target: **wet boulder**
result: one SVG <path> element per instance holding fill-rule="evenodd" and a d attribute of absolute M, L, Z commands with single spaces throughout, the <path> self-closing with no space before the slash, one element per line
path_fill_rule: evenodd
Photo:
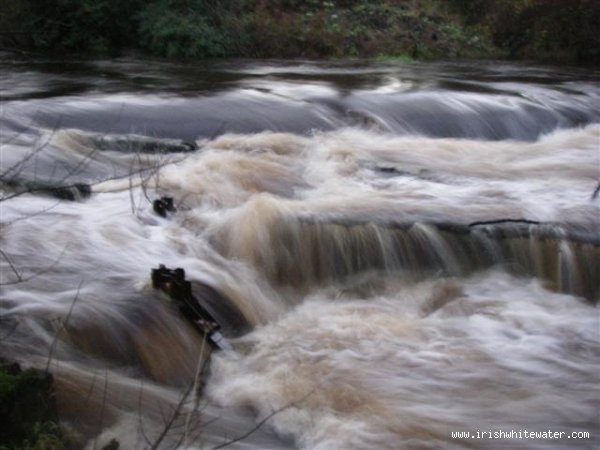
<path fill-rule="evenodd" d="M 153 201 L 153 209 L 155 213 L 161 217 L 166 218 L 168 213 L 172 213 L 176 211 L 172 197 L 162 197 Z"/>

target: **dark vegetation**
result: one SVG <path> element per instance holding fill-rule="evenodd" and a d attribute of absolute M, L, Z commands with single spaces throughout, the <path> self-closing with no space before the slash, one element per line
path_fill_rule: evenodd
<path fill-rule="evenodd" d="M 600 35 L 596 29 L 600 19 L 600 2 L 593 0 L 386 0 L 376 2 L 365 0 L 124 0 L 3 0 L 0 16 L 0 43 L 5 48 L 45 53 L 115 54 L 129 49 L 169 58 L 264 57 L 398 57 L 423 59 L 477 57 L 504 57 L 574 63 L 600 63 Z"/>
<path fill-rule="evenodd" d="M 0 361 L 0 424 L 0 450 L 71 450 L 79 447 L 74 435 L 60 425 L 54 397 L 52 376 L 46 372 L 34 369 L 22 370 L 18 364 Z"/>

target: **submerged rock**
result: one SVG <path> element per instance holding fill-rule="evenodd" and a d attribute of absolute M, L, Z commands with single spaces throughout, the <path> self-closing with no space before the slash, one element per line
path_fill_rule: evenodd
<path fill-rule="evenodd" d="M 61 185 L 50 182 L 33 181 L 11 180 L 1 182 L 2 186 L 14 192 L 8 195 L 8 197 L 16 196 L 29 193 L 50 196 L 62 200 L 77 201 L 91 197 L 92 190 L 90 184 L 81 183 L 77 183 Z"/>
<path fill-rule="evenodd" d="M 198 146 L 195 142 L 182 140 L 170 139 L 162 139 L 143 136 L 131 135 L 126 136 L 112 135 L 104 135 L 100 136 L 94 136 L 90 138 L 93 145 L 97 148 L 103 151 L 114 151 L 126 153 L 157 154 L 188 153 L 198 150 Z"/>
<path fill-rule="evenodd" d="M 102 446 L 102 450 L 119 450 L 120 446 L 120 444 L 116 439 L 112 439 L 110 442 L 103 447 Z"/>

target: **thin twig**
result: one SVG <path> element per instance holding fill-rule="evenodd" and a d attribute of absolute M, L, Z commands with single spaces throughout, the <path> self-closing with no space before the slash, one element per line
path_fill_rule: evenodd
<path fill-rule="evenodd" d="M 241 441 L 245 439 L 254 433 L 259 429 L 269 420 L 276 415 L 292 407 L 296 407 L 298 403 L 301 403 L 306 400 L 309 396 L 313 394 L 314 390 L 311 391 L 299 400 L 288 404 L 274 411 L 268 415 L 259 422 L 251 429 L 242 435 L 221 444 L 217 446 L 212 448 L 212 450 L 216 450 L 224 448 L 237 442 Z"/>
<path fill-rule="evenodd" d="M 61 325 L 55 334 L 53 340 L 51 344 L 45 371 L 48 374 L 54 350 L 58 341 L 59 334 L 65 329 L 66 325 L 70 318 L 74 308 L 75 304 L 78 300 L 81 288 L 83 284 L 83 279 L 79 284 L 75 295 L 71 304 L 67 315 L 61 323 Z"/>
<path fill-rule="evenodd" d="M 151 445 L 151 443 L 145 432 L 142 414 L 143 398 L 143 393 L 144 385 L 142 380 L 140 384 L 140 389 L 138 399 L 138 425 L 139 423 L 138 430 L 138 440 L 140 433 L 144 440 L 147 445 Z"/>
<path fill-rule="evenodd" d="M 52 264 L 48 267 L 27 277 L 21 277 L 21 280 L 14 281 L 10 282 L 0 282 L 0 286 L 16 285 L 14 284 L 24 283 L 36 278 L 52 270 L 60 260 L 64 254 L 68 246 L 64 246 L 63 250 L 56 260 L 54 260 Z"/>
<path fill-rule="evenodd" d="M 8 226 L 12 225 L 17 222 L 24 220 L 26 220 L 33 217 L 44 214 L 53 209 L 57 207 L 57 206 L 62 202 L 58 201 L 52 205 L 46 208 L 30 213 L 27 214 L 12 220 L 9 222 L 0 223 L 0 226 Z"/>
<path fill-rule="evenodd" d="M 204 372 L 208 358 L 204 354 L 207 337 L 205 334 L 203 337 L 201 346 L 198 358 L 198 361 L 194 378 L 193 391 L 195 393 L 194 408 L 190 410 L 188 414 L 186 419 L 184 433 L 181 440 L 189 444 L 188 438 L 192 415 L 198 410 L 199 404 L 199 396 L 198 394 L 201 374 Z"/>
<path fill-rule="evenodd" d="M 12 334 L 14 334 L 18 327 L 20 323 L 19 321 L 15 321 L 15 323 L 12 329 L 7 333 L 3 336 L 0 337 L 0 342 L 5 340 L 9 338 Z"/>
<path fill-rule="evenodd" d="M 100 420 L 98 427 L 98 433 L 94 439 L 93 446 L 93 450 L 96 450 L 97 441 L 97 437 L 98 435 L 102 430 L 103 426 L 105 409 L 107 397 L 108 381 L 108 372 L 109 371 L 105 370 L 105 379 L 103 395 L 103 399 L 101 407 Z"/>
<path fill-rule="evenodd" d="M 95 388 L 95 386 L 97 375 L 96 371 L 94 371 L 92 381 L 89 389 L 84 399 L 83 404 L 87 404 Z"/>
<path fill-rule="evenodd" d="M 52 131 L 44 143 L 40 146 L 36 148 L 29 154 L 7 169 L 0 175 L 0 180 L 5 180 L 9 173 L 21 168 L 24 164 L 36 155 L 40 153 L 48 145 L 55 134 L 61 121 L 62 121 L 62 117 L 59 117 Z"/>
<path fill-rule="evenodd" d="M 188 397 L 192 391 L 194 386 L 193 381 L 186 390 L 174 410 L 169 420 L 168 420 L 160 434 L 153 444 L 150 450 L 156 450 L 164 439 L 181 413 L 181 411 L 186 402 Z"/>
<path fill-rule="evenodd" d="M 17 139 L 21 136 L 25 134 L 25 132 L 29 130 L 31 127 L 36 121 L 37 116 L 40 112 L 40 110 L 37 110 L 31 117 L 27 125 L 24 125 L 22 130 L 18 131 L 9 138 L 4 141 L 2 145 L 7 145 L 11 143 Z"/>
<path fill-rule="evenodd" d="M 15 274 L 17 278 L 18 282 L 20 282 L 23 280 L 22 277 L 6 253 L 1 249 L 0 248 L 0 253 L 5 260 L 9 265 L 12 270 Z"/>

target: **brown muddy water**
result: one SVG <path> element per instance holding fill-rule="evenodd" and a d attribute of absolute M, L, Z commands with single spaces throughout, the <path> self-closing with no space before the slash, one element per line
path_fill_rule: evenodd
<path fill-rule="evenodd" d="M 22 60 L 3 54 L 0 60 L 1 108 L 1 246 L 0 355 L 54 372 L 61 416 L 86 439 L 86 449 L 99 448 L 115 437 L 125 449 L 151 448 L 164 433 L 159 448 L 210 449 L 241 437 L 227 448 L 270 449 L 598 448 L 600 440 L 600 322 L 597 303 L 600 293 L 600 199 L 592 197 L 600 178 L 600 93 L 598 71 L 494 62 L 401 64 L 392 62 L 236 61 L 184 64 L 128 59 L 82 61 Z M 150 270 L 161 264 L 184 268 L 196 291 L 208 285 L 221 294 L 215 311 L 230 349 L 211 352 L 166 297 L 151 288 Z M 546 431 L 590 433 L 585 439 L 455 439 L 452 431 Z M 75 183 L 91 184 L 91 196 L 73 201 L 57 199 L 39 186 L 71 186 Z M 154 213 L 151 201 L 162 196 L 173 197 L 177 210 L 163 218 Z M 202 396 L 185 395 L 204 361 L 208 365 L 193 387 Z"/>

